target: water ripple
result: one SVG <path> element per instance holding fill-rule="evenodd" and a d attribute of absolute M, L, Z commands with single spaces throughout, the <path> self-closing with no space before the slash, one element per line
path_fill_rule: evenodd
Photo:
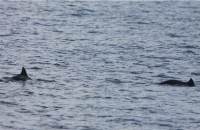
<path fill-rule="evenodd" d="M 200 2 L 187 1 L 175 1 L 171 2 L 165 1 L 134 1 L 107 2 L 103 1 L 47 1 L 49 2 L 22 1 L 14 2 L 2 1 L 0 7 L 1 16 L 0 23 L 1 33 L 0 48 L 1 64 L 0 71 L 1 73 L 0 84 L 1 109 L 0 114 L 3 118 L 0 122 L 0 129 L 75 129 L 79 130 L 88 129 L 104 129 L 108 130 L 119 129 L 152 129 L 157 130 L 194 129 L 198 129 L 200 100 L 199 95 L 200 78 L 199 65 L 200 50 L 199 39 L 199 18 Z M 186 81 L 192 77 L 197 87 L 161 86 L 157 83 L 170 79 L 174 79 Z M 14 75 L 20 73 L 19 68 L 23 66 L 26 68 L 28 74 L 33 80 L 22 82 L 8 80 Z"/>

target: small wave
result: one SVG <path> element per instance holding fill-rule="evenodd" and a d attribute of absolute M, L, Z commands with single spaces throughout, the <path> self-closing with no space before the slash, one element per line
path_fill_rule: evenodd
<path fill-rule="evenodd" d="M 43 109 L 49 108 L 47 106 L 39 105 L 35 105 L 33 106 L 39 107 Z"/>
<path fill-rule="evenodd" d="M 52 107 L 55 109 L 53 110 L 58 110 L 64 108 L 62 107 L 56 106 Z"/>
<path fill-rule="evenodd" d="M 198 76 L 199 74 L 200 76 L 200 72 L 193 72 L 190 74 Z"/>
<path fill-rule="evenodd" d="M 71 14 L 71 16 L 80 17 L 82 16 L 79 14 Z"/>
<path fill-rule="evenodd" d="M 197 54 L 193 51 L 189 50 L 188 51 L 184 51 L 184 53 L 186 53 L 195 55 Z"/>
<path fill-rule="evenodd" d="M 37 79 L 38 81 L 49 82 L 57 82 L 54 80 L 49 80 L 41 79 Z"/>
<path fill-rule="evenodd" d="M 192 49 L 198 48 L 198 46 L 188 45 L 184 46 L 183 47 L 183 48 L 187 48 Z"/>
<path fill-rule="evenodd" d="M 122 81 L 118 79 L 106 78 L 106 81 L 109 82 L 116 83 L 117 84 L 122 83 Z"/>
<path fill-rule="evenodd" d="M 24 95 L 27 96 L 35 94 L 33 93 L 35 92 L 27 91 L 23 91 L 28 95 Z"/>
<path fill-rule="evenodd" d="M 31 111 L 24 108 L 23 108 L 19 110 L 16 110 L 17 112 L 22 113 L 33 113 Z"/>
<path fill-rule="evenodd" d="M 155 100 L 157 98 L 151 97 L 141 97 L 141 99 L 150 100 Z"/>
<path fill-rule="evenodd" d="M 158 125 L 164 127 L 168 127 L 173 128 L 174 126 L 170 124 L 164 123 L 157 123 Z"/>
<path fill-rule="evenodd" d="M 0 37 L 4 37 L 11 36 L 11 34 L 1 34 Z"/>
<path fill-rule="evenodd" d="M 102 118 L 110 118 L 114 116 L 109 115 L 101 115 L 97 117 Z"/>
<path fill-rule="evenodd" d="M 33 67 L 29 69 L 32 69 L 37 70 L 42 68 L 36 67 Z"/>
<path fill-rule="evenodd" d="M 47 65 L 51 63 L 45 62 L 47 63 L 43 62 L 32 62 L 29 64 L 47 64 Z"/>
<path fill-rule="evenodd" d="M 133 119 L 127 119 L 118 118 L 114 119 L 108 121 L 110 122 L 121 123 L 125 122 L 129 122 L 129 121 L 134 123 L 135 124 L 140 125 L 141 123 L 142 122 L 138 120 L 131 118 Z"/>
<path fill-rule="evenodd" d="M 62 33 L 64 32 L 59 30 L 54 30 L 51 32 Z"/>
<path fill-rule="evenodd" d="M 61 40 L 65 41 L 76 41 L 76 40 L 68 38 L 66 38 Z"/>
<path fill-rule="evenodd" d="M 129 73 L 134 74 L 142 74 L 144 72 L 140 71 L 141 72 L 137 71 L 133 71 Z"/>
<path fill-rule="evenodd" d="M 4 80 L 0 79 L 0 82 L 4 82 Z"/>
<path fill-rule="evenodd" d="M 96 12 L 94 10 L 88 9 L 81 9 L 77 11 L 83 12 L 81 11 L 92 12 Z"/>
<path fill-rule="evenodd" d="M 59 126 L 52 126 L 52 128 L 57 129 L 70 129 L 66 126 L 61 125 Z"/>
<path fill-rule="evenodd" d="M 0 104 L 11 105 L 19 105 L 17 103 L 13 102 L 1 101 L 0 100 Z"/>
<path fill-rule="evenodd" d="M 178 35 L 174 33 L 170 33 L 168 34 L 167 35 L 173 38 L 188 37 L 190 36 L 188 36 Z"/>
<path fill-rule="evenodd" d="M 103 97 L 106 99 L 111 99 L 113 97 Z"/>
<path fill-rule="evenodd" d="M 83 41 L 88 40 L 90 39 L 78 39 L 76 40 Z"/>
<path fill-rule="evenodd" d="M 142 21 L 136 23 L 139 24 L 148 24 L 150 23 L 144 22 L 140 22 Z"/>
<path fill-rule="evenodd" d="M 56 63 L 53 65 L 60 67 L 68 67 L 69 63 L 67 62 L 62 62 L 60 63 Z"/>
<path fill-rule="evenodd" d="M 23 17 L 19 19 L 22 21 L 28 21 L 32 19 L 29 17 Z"/>
<path fill-rule="evenodd" d="M 100 33 L 97 31 L 90 31 L 87 33 Z"/>
<path fill-rule="evenodd" d="M 104 79 L 108 82 L 119 84 L 124 83 L 133 83 L 130 81 L 124 81 L 117 79 L 109 78 Z"/>

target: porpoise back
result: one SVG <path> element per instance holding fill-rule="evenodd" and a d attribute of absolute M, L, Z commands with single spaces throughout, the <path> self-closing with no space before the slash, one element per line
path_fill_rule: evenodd
<path fill-rule="evenodd" d="M 191 86 L 189 87 L 195 86 L 194 82 L 192 78 L 189 78 L 191 79 L 187 82 L 183 82 L 178 80 L 169 80 L 159 83 L 162 84 L 175 85 L 180 85 Z"/>
<path fill-rule="evenodd" d="M 29 78 L 24 67 L 22 67 L 22 69 L 21 73 L 11 78 L 13 80 L 23 80 L 21 81 L 31 80 L 31 78 Z"/>

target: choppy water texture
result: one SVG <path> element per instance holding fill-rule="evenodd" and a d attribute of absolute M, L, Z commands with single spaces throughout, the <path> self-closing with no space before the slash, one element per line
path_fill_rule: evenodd
<path fill-rule="evenodd" d="M 0 8 L 0 65 L 1 80 L 0 85 L 0 129 L 4 129 L 45 130 L 49 129 L 100 130 L 136 130 L 140 129 L 147 130 L 151 129 L 156 130 L 177 130 L 200 129 L 200 30 L 200 2 L 90 2 L 66 2 L 62 1 L 52 2 L 23 1 L 9 2 L 1 1 Z M 184 87 L 178 86 L 158 85 L 158 83 L 166 80 L 173 79 L 187 81 L 191 78 L 195 81 L 196 87 Z M 26 68 L 28 74 L 33 80 L 25 82 L 5 82 L 6 78 L 20 73 L 22 65 Z"/>

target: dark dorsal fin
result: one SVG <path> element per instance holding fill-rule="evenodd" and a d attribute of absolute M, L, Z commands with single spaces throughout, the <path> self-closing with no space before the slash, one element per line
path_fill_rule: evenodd
<path fill-rule="evenodd" d="M 27 75 L 26 71 L 24 67 L 22 67 L 22 70 L 20 75 L 22 75 L 27 76 Z"/>
<path fill-rule="evenodd" d="M 192 78 L 190 78 L 190 80 L 188 82 L 188 86 L 195 86 L 194 82 Z"/>

